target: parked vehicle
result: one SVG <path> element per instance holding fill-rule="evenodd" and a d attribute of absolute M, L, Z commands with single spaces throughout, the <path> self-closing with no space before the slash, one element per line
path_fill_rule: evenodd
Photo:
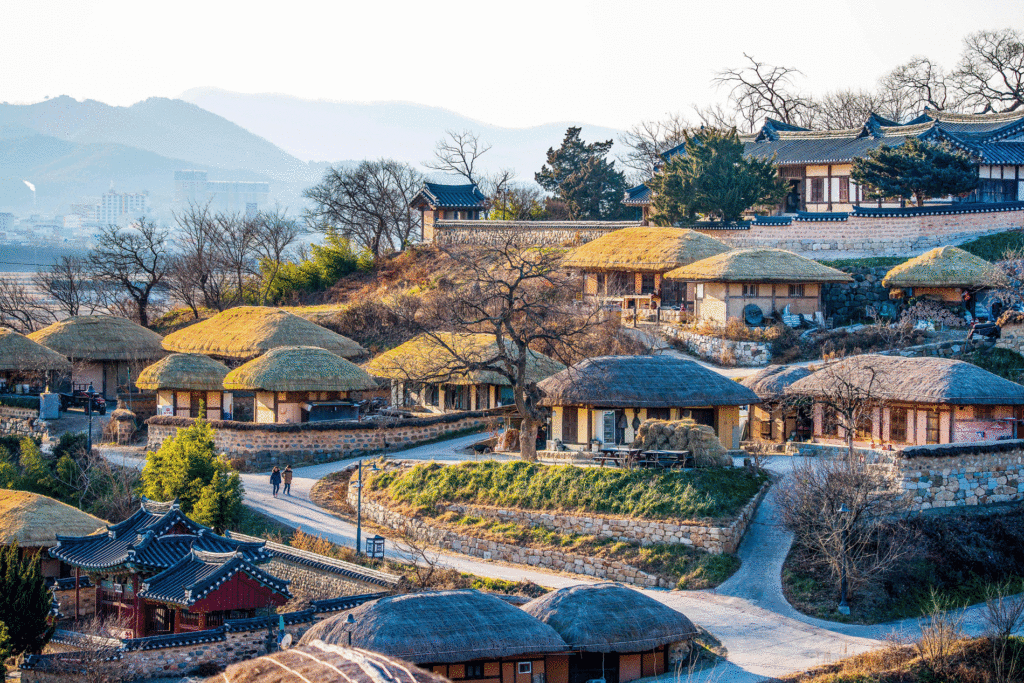
<path fill-rule="evenodd" d="M 101 394 L 91 389 L 91 385 L 77 384 L 72 386 L 72 391 L 69 393 L 61 393 L 61 410 L 66 411 L 70 406 L 81 407 L 88 412 L 90 400 L 92 404 L 92 411 L 101 415 L 106 414 L 106 401 Z"/>

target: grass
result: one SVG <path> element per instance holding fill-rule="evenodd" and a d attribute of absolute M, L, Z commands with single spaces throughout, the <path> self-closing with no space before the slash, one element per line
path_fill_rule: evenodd
<path fill-rule="evenodd" d="M 755 495 L 767 478 L 764 474 L 752 474 L 739 468 L 660 472 L 633 470 L 540 465 L 520 461 L 512 462 L 463 462 L 457 465 L 423 464 L 407 470 L 389 469 L 370 480 L 368 489 L 382 493 L 393 501 L 407 504 L 422 511 L 429 511 L 439 503 L 470 503 L 540 510 L 576 511 L 656 519 L 726 518 L 733 516 Z"/>
<path fill-rule="evenodd" d="M 1024 357 L 1012 350 L 999 348 L 993 348 L 985 351 L 978 351 L 965 355 L 962 359 L 992 373 L 1009 380 L 1019 383 L 1024 375 Z"/>
<path fill-rule="evenodd" d="M 1008 252 L 1013 252 L 1024 249 L 1024 231 L 1018 230 L 1011 230 L 981 237 L 961 245 L 961 249 L 987 260 L 995 262 L 1007 258 Z"/>
<path fill-rule="evenodd" d="M 824 265 L 837 269 L 865 267 L 870 268 L 884 267 L 890 268 L 905 262 L 908 258 L 900 257 L 867 257 L 863 258 L 828 260 L 819 261 Z"/>

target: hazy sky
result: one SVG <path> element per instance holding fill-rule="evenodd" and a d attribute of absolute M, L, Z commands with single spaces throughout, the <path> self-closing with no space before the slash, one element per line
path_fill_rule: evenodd
<path fill-rule="evenodd" d="M 816 93 L 839 87 L 870 87 L 881 74 L 914 55 L 924 54 L 952 67 L 966 32 L 985 28 L 1024 27 L 1024 0 L 830 0 L 773 2 L 730 0 L 573 1 L 553 0 L 388 2 L 384 0 L 237 2 L 179 0 L 159 3 L 8 0 L 3 6 L 0 46 L 0 100 L 25 103 L 63 94 L 125 106 L 150 96 L 174 97 L 191 87 L 212 86 L 240 92 L 278 92 L 310 99 L 365 101 L 402 100 L 444 107 L 498 125 L 521 126 L 568 119 L 619 127 L 725 97 L 709 84 L 717 69 L 742 63 L 744 51 L 766 62 L 796 66 L 805 72 L 807 90 Z"/>

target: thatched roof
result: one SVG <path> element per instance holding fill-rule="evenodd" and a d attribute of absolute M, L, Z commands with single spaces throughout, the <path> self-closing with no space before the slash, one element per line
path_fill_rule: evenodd
<path fill-rule="evenodd" d="M 223 382 L 223 388 L 230 390 L 305 391 L 358 391 L 375 389 L 379 384 L 360 367 L 322 348 L 306 346 L 276 348 L 262 356 L 246 363 L 227 374 Z"/>
<path fill-rule="evenodd" d="M 1024 387 L 966 362 L 948 359 L 889 356 L 869 354 L 852 357 L 830 365 L 790 385 L 785 393 L 812 396 L 835 395 L 837 391 L 849 392 L 844 388 L 852 386 L 878 400 L 914 403 L 968 405 L 1024 405 Z"/>
<path fill-rule="evenodd" d="M 7 329 L 0 329 L 0 371 L 29 372 L 41 372 L 46 371 L 69 372 L 72 366 L 70 362 L 62 355 L 22 335 Z"/>
<path fill-rule="evenodd" d="M 229 370 L 225 365 L 206 356 L 198 354 L 179 354 L 168 356 L 142 370 L 136 381 L 136 387 L 146 390 L 170 389 L 204 391 L 219 391 L 223 389 L 223 381 Z"/>
<path fill-rule="evenodd" d="M 166 354 L 161 345 L 162 339 L 160 335 L 127 319 L 111 316 L 94 315 L 68 318 L 28 335 L 29 339 L 37 342 L 72 360 L 105 361 L 135 361 L 161 358 Z"/>
<path fill-rule="evenodd" d="M 956 247 L 946 246 L 930 250 L 889 270 L 881 282 L 884 287 L 921 287 L 972 288 L 995 284 L 999 278 L 999 272 L 991 263 L 977 256 Z"/>
<path fill-rule="evenodd" d="M 401 381 L 415 381 L 438 382 L 456 385 L 484 384 L 509 385 L 508 379 L 493 370 L 465 370 L 466 365 L 455 360 L 457 356 L 472 362 L 484 363 L 492 367 L 497 365 L 498 348 L 495 336 L 488 334 L 448 333 L 435 333 L 431 335 L 423 334 L 389 351 L 382 353 L 363 366 L 371 375 Z M 540 353 L 530 350 L 527 366 L 527 377 L 530 382 L 538 382 L 564 369 L 564 365 Z"/>
<path fill-rule="evenodd" d="M 660 646 L 689 639 L 698 633 L 696 627 L 685 615 L 637 591 L 616 583 L 604 583 L 579 585 L 556 590 L 533 600 L 522 607 L 524 611 L 552 627 L 572 649 L 593 652 L 633 652 L 651 650 Z"/>
<path fill-rule="evenodd" d="M 20 547 L 52 547 L 57 545 L 56 534 L 84 536 L 90 535 L 106 527 L 106 522 L 69 505 L 48 497 L 23 491 L 0 489 L 0 545 L 11 545 L 16 541 Z"/>
<path fill-rule="evenodd" d="M 304 644 L 319 640 L 333 644 L 346 644 L 351 628 L 352 645 L 418 663 L 450 663 L 567 651 L 567 645 L 552 628 L 497 597 L 474 590 L 448 590 L 389 596 L 363 605 L 315 624 L 299 641 Z M 350 627 L 345 623 L 349 613 L 357 622 Z"/>
<path fill-rule="evenodd" d="M 548 406 L 568 405 L 634 408 L 645 407 L 690 407 L 722 405 L 745 405 L 759 402 L 758 397 L 750 390 L 736 382 L 693 361 L 667 355 L 648 356 L 609 356 L 587 359 L 539 383 L 537 388 L 544 394 L 540 404 Z"/>
<path fill-rule="evenodd" d="M 323 348 L 344 358 L 352 358 L 365 355 L 367 350 L 353 340 L 319 326 L 312 322 L 278 308 L 244 306 L 226 310 L 210 318 L 168 335 L 164 340 L 164 348 L 173 352 L 196 353 L 243 360 L 249 360 L 276 348 L 294 346 L 314 346 Z"/>
<path fill-rule="evenodd" d="M 728 251 L 730 247 L 724 243 L 698 232 L 687 229 L 660 227 L 631 227 L 608 233 L 569 252 L 562 261 L 563 267 L 590 270 L 645 272 L 663 272 Z"/>
<path fill-rule="evenodd" d="M 847 282 L 852 280 L 850 275 L 789 251 L 771 248 L 739 249 L 705 259 L 667 272 L 664 277 L 671 280 L 722 282 L 790 283 L 807 282 Z"/>
<path fill-rule="evenodd" d="M 785 394 L 786 387 L 799 380 L 810 375 L 811 371 L 804 366 L 771 365 L 740 381 L 742 385 L 752 390 L 763 401 L 769 401 L 781 399 Z"/>
<path fill-rule="evenodd" d="M 308 644 L 230 665 L 221 674 L 205 679 L 207 683 L 308 683 L 312 681 L 319 683 L 448 683 L 448 679 L 419 668 L 412 664 L 371 651 L 326 644 L 317 640 Z"/>

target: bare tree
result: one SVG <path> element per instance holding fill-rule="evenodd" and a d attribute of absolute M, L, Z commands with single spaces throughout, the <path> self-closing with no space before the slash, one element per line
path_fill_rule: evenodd
<path fill-rule="evenodd" d="M 720 72 L 713 82 L 716 86 L 726 86 L 730 88 L 730 101 L 747 130 L 753 132 L 767 118 L 773 118 L 785 123 L 809 127 L 814 118 L 814 107 L 811 99 L 793 89 L 793 78 L 798 75 L 803 76 L 802 72 L 793 67 L 775 66 L 757 61 L 753 56 L 743 53 L 750 65 L 742 67 L 726 69 Z"/>
<path fill-rule="evenodd" d="M 434 159 L 424 162 L 424 166 L 430 169 L 450 174 L 462 176 L 468 183 L 480 184 L 481 177 L 476 168 L 477 161 L 484 154 L 491 149 L 491 145 L 481 142 L 478 134 L 469 130 L 458 131 L 451 129 L 447 129 L 443 138 L 436 142 L 434 154 Z"/>
<path fill-rule="evenodd" d="M 665 119 L 642 121 L 619 136 L 619 142 L 629 150 L 618 156 L 619 161 L 632 171 L 633 181 L 642 182 L 653 175 L 663 162 L 662 153 L 684 142 L 686 133 L 694 128 L 680 113 L 671 113 Z"/>
<path fill-rule="evenodd" d="M 105 308 L 107 304 L 107 289 L 91 277 L 88 260 L 75 256 L 62 256 L 47 268 L 38 270 L 33 279 L 34 286 L 54 303 L 48 309 L 54 320 L 88 314 L 92 314 Z"/>
<path fill-rule="evenodd" d="M 208 203 L 204 205 L 191 204 L 183 211 L 174 215 L 178 227 L 176 253 L 174 254 L 169 283 L 172 292 L 178 299 L 192 310 L 195 317 L 199 318 L 199 308 L 204 307 L 220 311 L 226 307 L 227 280 L 218 266 L 217 251 L 217 223 Z"/>
<path fill-rule="evenodd" d="M 867 420 L 875 408 L 881 405 L 880 391 L 885 381 L 885 372 L 866 358 L 854 357 L 831 362 L 815 374 L 819 381 L 813 397 L 815 403 L 822 408 L 824 421 L 836 419 L 838 427 L 843 433 L 847 446 L 847 456 L 852 460 L 855 456 L 854 443 L 857 431 Z"/>
<path fill-rule="evenodd" d="M 990 587 L 987 592 L 986 607 L 983 617 L 993 646 L 993 666 L 997 683 L 1008 683 L 1013 680 L 1017 680 L 1020 673 L 1022 663 L 1010 639 L 1024 624 L 1024 596 L 1014 594 L 1012 583 L 1008 581 L 998 586 Z"/>
<path fill-rule="evenodd" d="M 214 215 L 215 237 L 214 244 L 215 266 L 228 276 L 229 286 L 225 293 L 228 305 L 239 305 L 247 302 L 250 291 L 249 284 L 257 272 L 256 248 L 261 222 L 259 216 L 249 216 L 238 214 L 219 213 Z"/>
<path fill-rule="evenodd" d="M 815 115 L 815 123 L 818 127 L 830 130 L 860 128 L 872 113 L 880 111 L 884 108 L 885 102 L 880 94 L 861 90 L 852 90 L 847 89 L 833 91 L 814 101 Z"/>
<path fill-rule="evenodd" d="M 956 99 L 954 89 L 949 81 L 949 77 L 941 67 L 927 57 L 916 56 L 906 63 L 896 67 L 888 74 L 880 79 L 879 84 L 884 104 L 881 108 L 887 116 L 897 121 L 905 120 L 927 108 L 938 111 L 957 108 L 959 104 Z"/>
<path fill-rule="evenodd" d="M 260 275 L 261 280 L 259 298 L 262 305 L 266 305 L 271 288 L 288 256 L 289 251 L 305 230 L 298 222 L 288 217 L 286 210 L 275 209 L 274 211 L 261 214 L 256 231 L 255 250 L 261 262 Z"/>
<path fill-rule="evenodd" d="M 9 275 L 0 277 L 0 326 L 25 334 L 30 333 L 44 326 L 48 321 L 48 312 L 40 307 L 36 297 L 27 289 L 20 279 Z"/>
<path fill-rule="evenodd" d="M 543 201 L 544 197 L 543 191 L 535 184 L 509 182 L 492 194 L 493 199 L 490 217 L 495 220 L 505 220 L 522 221 L 534 219 L 537 214 L 544 211 Z"/>
<path fill-rule="evenodd" d="M 961 93 L 966 104 L 992 111 L 1014 111 L 1024 103 L 1024 35 L 1011 27 L 996 31 L 978 31 L 967 36 L 964 40 L 964 50 L 957 66 L 951 75 L 951 79 Z"/>
<path fill-rule="evenodd" d="M 102 229 L 96 239 L 96 245 L 88 257 L 89 269 L 96 280 L 110 285 L 114 291 L 127 297 L 134 309 L 132 316 L 144 327 L 148 327 L 150 320 L 149 311 L 153 294 L 158 289 L 166 286 L 172 260 L 167 245 L 167 232 L 144 218 L 140 218 L 138 223 L 127 228 L 111 226 Z"/>
<path fill-rule="evenodd" d="M 721 104 L 714 104 L 705 106 L 694 105 L 693 108 L 703 127 L 713 128 L 723 130 L 737 129 L 740 127 L 736 117 L 736 112 L 728 110 Z"/>

